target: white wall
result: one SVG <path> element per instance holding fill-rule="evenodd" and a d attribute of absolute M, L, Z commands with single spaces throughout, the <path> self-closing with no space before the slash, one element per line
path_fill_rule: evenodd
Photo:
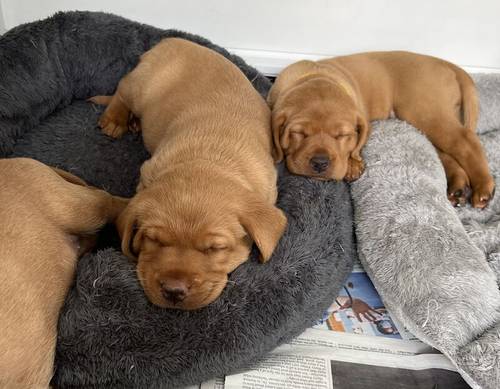
<path fill-rule="evenodd" d="M 270 72 L 299 57 L 317 57 L 344 54 L 358 51 L 404 49 L 440 56 L 463 66 L 500 70 L 500 24 L 497 19 L 500 14 L 500 0 L 482 0 L 474 2 L 467 0 L 306 0 L 181 0 L 78 0 L 0 0 L 3 7 L 6 28 L 10 28 L 18 24 L 48 16 L 59 10 L 101 10 L 116 13 L 129 18 L 164 28 L 178 28 L 203 35 L 217 43 L 241 54 L 262 69 Z"/>
<path fill-rule="evenodd" d="M 4 20 L 2 9 L 2 1 L 0 0 L 0 34 L 1 34 L 6 31 Z"/>

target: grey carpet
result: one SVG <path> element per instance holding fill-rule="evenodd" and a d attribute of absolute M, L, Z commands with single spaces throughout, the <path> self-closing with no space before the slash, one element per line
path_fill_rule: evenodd
<path fill-rule="evenodd" d="M 160 309 L 149 304 L 137 281 L 133 265 L 119 252 L 115 230 L 109 226 L 100 237 L 98 252 L 85 256 L 79 263 L 74 285 L 70 291 L 60 319 L 54 384 L 61 388 L 167 388 L 194 383 L 222 374 L 227 374 L 262 357 L 265 353 L 303 331 L 329 306 L 351 269 L 355 252 L 350 194 L 345 183 L 322 183 L 282 173 L 279 182 L 280 191 L 279 204 L 288 216 L 289 226 L 269 264 L 258 264 L 255 251 L 249 261 L 235 271 L 221 297 L 206 308 L 193 312 Z M 217 50 L 237 64 L 261 94 L 265 95 L 270 85 L 268 80 L 241 60 L 203 38 L 173 30 L 164 31 L 104 13 L 72 12 L 55 14 L 52 18 L 18 27 L 0 37 L 0 157 L 27 156 L 71 171 L 94 185 L 119 195 L 132 196 L 141 164 L 148 156 L 139 137 L 129 134 L 117 142 L 102 135 L 96 125 L 99 111 L 83 100 L 93 95 L 112 93 L 121 77 L 135 65 L 140 55 L 163 37 L 174 36 L 189 39 Z"/>
<path fill-rule="evenodd" d="M 396 120 L 377 122 L 364 152 L 367 168 L 366 173 L 351 186 L 355 212 L 355 222 L 359 256 L 386 304 L 412 332 L 450 357 L 473 388 L 496 389 L 500 387 L 500 295 L 497 278 L 500 274 L 500 198 L 498 194 L 485 211 L 470 208 L 453 209 L 446 199 L 446 177 L 433 146 L 421 133 L 406 123 Z M 500 188 L 500 75 L 475 75 L 480 95 L 481 109 L 478 131 L 487 154 L 496 185 Z"/>

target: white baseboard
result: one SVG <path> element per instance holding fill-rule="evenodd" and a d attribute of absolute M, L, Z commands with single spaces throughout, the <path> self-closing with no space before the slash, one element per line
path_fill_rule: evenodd
<path fill-rule="evenodd" d="M 336 56 L 334 54 L 330 55 L 325 55 L 305 53 L 297 53 L 274 51 L 241 49 L 235 48 L 228 48 L 229 51 L 242 57 L 247 63 L 256 68 L 262 73 L 267 76 L 276 76 L 283 69 L 290 64 L 304 59 L 317 60 Z M 470 73 L 500 73 L 500 68 L 496 68 L 476 66 L 469 66 L 465 64 L 457 64 Z"/>

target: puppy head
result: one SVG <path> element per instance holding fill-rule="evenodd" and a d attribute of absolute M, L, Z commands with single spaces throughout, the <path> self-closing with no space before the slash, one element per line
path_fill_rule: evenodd
<path fill-rule="evenodd" d="M 228 275 L 247 259 L 253 242 L 258 246 L 262 263 L 269 259 L 285 228 L 286 218 L 279 209 L 264 202 L 251 193 L 242 191 L 238 193 L 230 188 L 226 191 L 214 190 L 196 190 L 168 185 L 168 191 L 157 188 L 145 189 L 134 198 L 119 218 L 117 224 L 122 240 L 122 250 L 128 256 L 137 259 L 137 274 L 148 298 L 151 302 L 161 307 L 190 310 L 200 308 L 212 302 L 220 295 L 228 280 Z"/>
<path fill-rule="evenodd" d="M 333 179 L 340 180 L 344 178 L 347 172 L 349 157 L 361 161 L 360 151 L 366 142 L 369 129 L 364 113 L 352 89 L 348 84 L 331 80 L 325 77 L 317 77 L 298 83 L 287 90 L 283 91 L 274 104 L 272 116 L 272 126 L 275 151 L 275 158 L 278 162 L 285 158 L 288 169 L 293 173 L 325 180 Z"/>

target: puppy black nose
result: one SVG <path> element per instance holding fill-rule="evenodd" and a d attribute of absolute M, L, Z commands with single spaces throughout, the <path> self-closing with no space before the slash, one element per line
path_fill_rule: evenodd
<path fill-rule="evenodd" d="M 161 288 L 162 294 L 165 299 L 166 300 L 174 305 L 178 303 L 183 301 L 187 296 L 189 292 L 189 289 L 185 282 L 178 280 L 168 280 L 170 281 L 165 281 L 161 283 Z"/>
<path fill-rule="evenodd" d="M 310 159 L 310 164 L 313 170 L 317 173 L 321 173 L 328 169 L 330 165 L 330 160 L 328 156 L 326 155 L 317 155 Z"/>

